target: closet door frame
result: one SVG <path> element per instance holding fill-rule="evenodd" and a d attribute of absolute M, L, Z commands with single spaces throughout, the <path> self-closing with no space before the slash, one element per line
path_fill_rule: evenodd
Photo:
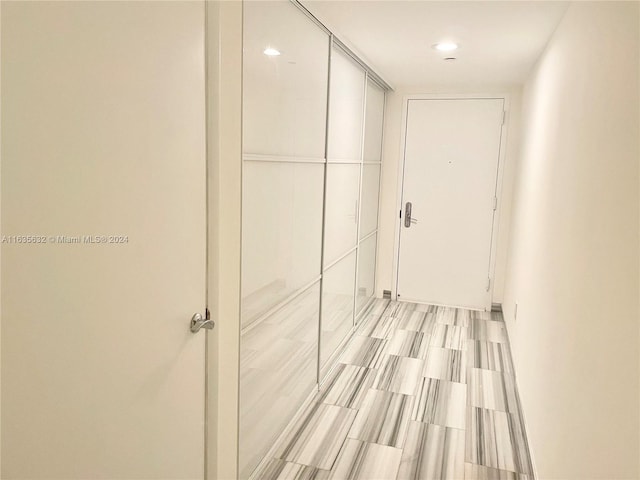
<path fill-rule="evenodd" d="M 325 150 L 325 179 L 323 205 L 322 250 L 321 258 L 322 266 L 320 289 L 320 311 L 318 343 L 318 386 L 320 387 L 335 367 L 337 358 L 342 348 L 351 338 L 357 329 L 359 322 L 364 316 L 368 307 L 375 297 L 377 278 L 376 279 L 379 239 L 380 197 L 380 190 L 382 174 L 382 144 L 384 140 L 384 127 L 380 137 L 380 161 L 364 161 L 365 142 L 367 127 L 366 117 L 368 85 L 370 81 L 383 92 L 384 96 L 382 108 L 383 113 L 382 125 L 384 125 L 388 86 L 377 77 L 371 74 L 369 68 L 364 64 L 341 42 L 331 33 L 330 44 L 329 67 L 329 81 L 331 77 L 332 60 L 334 49 L 338 49 L 364 72 L 363 83 L 363 96 L 361 132 L 359 158 L 359 162 L 350 162 L 342 161 L 330 162 L 328 153 L 329 145 L 330 124 L 331 81 L 328 82 L 326 139 Z M 327 171 L 330 164 L 350 164 L 359 166 L 359 178 L 355 244 L 329 264 L 325 265 L 325 251 L 327 188 Z M 325 273 L 355 252 L 356 257 L 355 272 L 353 282 L 353 309 L 351 319 L 351 328 L 334 351 L 328 357 L 323 364 L 322 359 L 322 349 L 323 301 Z M 379 169 L 377 189 L 378 196 L 376 222 L 376 228 L 360 239 L 364 165 L 378 165 Z M 373 263 L 374 277 L 373 293 L 363 308 L 358 311 L 358 292 L 361 244 L 373 236 L 377 237 Z"/>

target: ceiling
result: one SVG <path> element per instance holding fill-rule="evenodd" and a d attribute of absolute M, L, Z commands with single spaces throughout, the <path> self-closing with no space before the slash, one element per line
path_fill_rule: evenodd
<path fill-rule="evenodd" d="M 445 87 L 510 86 L 523 84 L 529 72 L 564 14 L 569 2 L 541 1 L 405 1 L 385 0 L 369 1 L 303 0 L 303 4 L 339 38 L 358 53 L 387 81 L 396 89 L 429 86 Z M 443 54 L 432 48 L 435 43 L 446 40 L 456 42 L 461 46 L 453 55 L 457 59 L 445 61 Z"/>

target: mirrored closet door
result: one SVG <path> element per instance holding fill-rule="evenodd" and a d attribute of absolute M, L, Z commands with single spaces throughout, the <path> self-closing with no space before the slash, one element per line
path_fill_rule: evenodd
<path fill-rule="evenodd" d="M 382 131 L 385 90 L 372 80 L 363 65 L 335 39 L 332 34 L 297 3 L 282 1 L 244 1 L 243 90 L 242 314 L 240 373 L 240 416 L 239 477 L 247 480 L 274 446 L 290 422 L 311 397 L 333 364 L 342 344 L 347 341 L 374 295 Z"/>

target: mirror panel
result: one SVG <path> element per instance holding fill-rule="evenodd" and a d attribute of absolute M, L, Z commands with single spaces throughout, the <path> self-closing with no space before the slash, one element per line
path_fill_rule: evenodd
<path fill-rule="evenodd" d="M 361 239 L 370 234 L 377 229 L 378 223 L 379 192 L 380 180 L 380 176 L 381 164 L 367 164 L 363 164 L 361 201 L 362 205 L 360 212 L 360 222 L 359 235 Z"/>
<path fill-rule="evenodd" d="M 356 245 L 357 239 L 357 227 L 360 168 L 360 164 L 327 164 L 325 209 L 324 246 L 324 266 L 328 265 L 338 259 Z"/>
<path fill-rule="evenodd" d="M 322 367 L 326 366 L 327 362 L 354 326 L 354 297 L 356 266 L 356 252 L 354 251 L 327 270 L 324 274 L 323 282 L 322 301 L 321 336 L 321 348 L 320 363 Z"/>
<path fill-rule="evenodd" d="M 356 315 L 363 310 L 374 296 L 376 263 L 377 235 L 376 233 L 361 242 L 358 249 L 358 266 L 356 300 Z"/>
<path fill-rule="evenodd" d="M 364 157 L 363 158 L 365 162 L 380 162 L 382 157 L 382 142 L 385 99 L 385 92 L 372 81 L 368 79 L 367 83 L 365 121 Z"/>
<path fill-rule="evenodd" d="M 339 47 L 333 47 L 331 58 L 330 82 L 331 86 L 329 104 L 328 157 L 328 161 L 341 161 L 360 162 L 363 132 L 364 110 L 364 96 L 365 72 L 345 53 Z"/>
<path fill-rule="evenodd" d="M 242 226 L 243 230 L 242 293 L 242 323 L 244 328 L 301 288 L 316 280 L 320 274 L 320 265 L 322 226 L 323 165 L 318 164 L 250 161 L 245 161 L 243 172 L 243 211 Z"/>

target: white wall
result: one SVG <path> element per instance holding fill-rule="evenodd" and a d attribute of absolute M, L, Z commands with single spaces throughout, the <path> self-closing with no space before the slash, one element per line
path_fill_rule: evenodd
<path fill-rule="evenodd" d="M 401 130 L 403 99 L 406 95 L 443 93 L 450 94 L 508 94 L 510 101 L 507 118 L 507 149 L 502 184 L 502 194 L 498 211 L 497 253 L 493 295 L 493 303 L 502 303 L 508 246 L 509 224 L 515 160 L 518 152 L 518 139 L 521 96 L 519 87 L 511 86 L 491 86 L 481 85 L 459 88 L 454 91 L 438 86 L 422 86 L 401 88 L 393 92 L 388 92 L 386 99 L 380 209 L 376 291 L 376 296 L 382 296 L 383 290 L 392 290 L 393 276 L 394 241 L 396 236 L 398 181 L 399 166 L 402 161 L 401 151 L 402 147 Z"/>
<path fill-rule="evenodd" d="M 529 78 L 523 94 L 523 136 L 522 151 L 516 179 L 512 229 L 504 307 L 514 351 L 518 383 L 527 423 L 529 439 L 540 479 L 625 479 L 638 478 L 638 390 L 639 370 L 638 347 L 638 212 L 638 126 L 638 4 L 634 2 L 573 2 Z M 518 303 L 517 320 L 514 315 L 514 303 Z"/>

